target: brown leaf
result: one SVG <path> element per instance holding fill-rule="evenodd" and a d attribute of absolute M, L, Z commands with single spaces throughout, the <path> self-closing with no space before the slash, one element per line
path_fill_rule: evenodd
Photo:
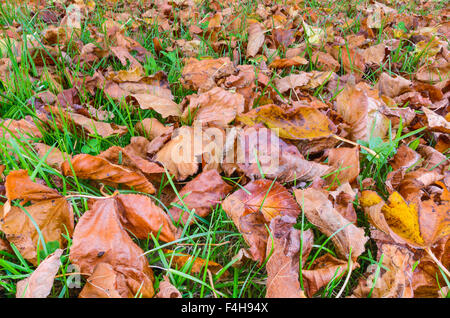
<path fill-rule="evenodd" d="M 305 65 L 309 63 L 305 58 L 299 56 L 295 56 L 291 58 L 289 58 L 275 59 L 271 64 L 270 62 L 269 67 L 272 68 L 277 69 L 281 69 L 293 67 L 303 65 Z"/>
<path fill-rule="evenodd" d="M 184 126 L 174 131 L 174 132 L 171 140 L 163 146 L 155 156 L 155 161 L 160 162 L 176 180 L 184 180 L 188 177 L 197 173 L 199 166 L 198 160 L 195 158 L 194 145 L 194 129 L 188 126 Z"/>
<path fill-rule="evenodd" d="M 150 140 L 163 136 L 170 136 L 175 128 L 172 126 L 165 126 L 161 123 L 155 118 L 146 118 L 136 124 L 135 128 L 140 134 L 145 136 L 146 137 Z"/>
<path fill-rule="evenodd" d="M 321 288 L 325 286 L 334 278 L 339 277 L 347 271 L 348 267 L 347 261 L 341 260 L 334 257 L 328 253 L 320 257 L 315 260 L 310 269 L 302 269 L 302 275 L 305 285 L 305 290 L 309 298 L 314 296 Z"/>
<path fill-rule="evenodd" d="M 413 297 L 413 293 L 411 277 L 413 261 L 412 256 L 408 250 L 395 245 L 387 244 L 383 244 L 378 253 L 378 261 L 383 254 L 381 265 L 381 270 L 378 264 L 371 264 L 368 268 L 365 277 L 361 278 L 358 285 L 354 291 L 353 296 L 360 298 L 367 298 L 369 295 L 373 298 L 409 298 Z M 380 270 L 379 277 L 377 274 L 377 270 Z"/>
<path fill-rule="evenodd" d="M 425 114 L 426 118 L 428 122 L 428 126 L 430 130 L 440 132 L 446 133 L 450 133 L 450 122 L 448 121 L 443 117 L 439 115 L 425 107 L 420 108 Z"/>
<path fill-rule="evenodd" d="M 46 298 L 50 293 L 54 283 L 54 279 L 61 265 L 60 258 L 64 250 L 61 249 L 57 249 L 54 253 L 50 254 L 46 259 L 42 261 L 33 273 L 28 277 L 22 280 L 17 283 L 16 294 L 16 298 Z"/>
<path fill-rule="evenodd" d="M 313 224 L 319 228 L 319 230 L 329 237 L 334 234 L 331 239 L 336 247 L 338 254 L 345 259 L 349 258 L 351 249 L 351 257 L 354 262 L 365 250 L 364 246 L 369 238 L 364 235 L 364 230 L 357 227 L 342 216 L 339 212 L 334 209 L 332 204 L 328 199 L 326 192 L 311 188 L 303 190 L 299 189 L 294 191 L 297 201 L 302 207 L 306 217 Z"/>
<path fill-rule="evenodd" d="M 195 214 L 203 218 L 207 217 L 218 203 L 232 190 L 232 187 L 223 181 L 219 173 L 215 170 L 208 170 L 203 172 L 189 182 L 179 191 L 179 195 L 171 202 L 178 205 L 187 207 L 188 211 L 174 206 L 169 210 L 176 222 L 182 220 L 182 224 L 186 224 L 190 216 L 189 211 L 195 210 Z M 179 198 L 183 198 L 183 203 L 181 203 Z M 193 217 L 190 222 L 193 223 L 194 219 Z"/>
<path fill-rule="evenodd" d="M 176 268 L 186 268 L 186 266 L 191 269 L 187 272 L 189 273 L 196 274 L 200 274 L 205 268 L 213 274 L 217 274 L 217 273 L 224 268 L 219 264 L 210 260 L 207 260 L 187 254 L 171 250 L 166 249 L 165 252 L 166 256 L 172 263 Z M 224 276 L 228 276 L 228 272 L 226 272 L 221 275 Z"/>
<path fill-rule="evenodd" d="M 189 119 L 193 119 L 198 122 L 204 124 L 211 124 L 220 127 L 226 127 L 228 123 L 234 120 L 236 116 L 244 111 L 245 102 L 244 98 L 241 94 L 228 91 L 218 87 L 216 87 L 208 91 L 198 95 L 190 95 L 189 104 L 185 109 L 183 113 L 183 117 L 185 120 Z"/>
<path fill-rule="evenodd" d="M 314 89 L 324 84 L 331 79 L 334 73 L 330 71 L 320 72 L 322 71 L 313 71 L 311 72 L 301 72 L 298 74 L 291 74 L 282 78 L 274 80 L 276 86 L 279 91 L 283 93 L 291 89 L 301 88 L 302 89 Z"/>
<path fill-rule="evenodd" d="M 362 51 L 362 57 L 364 61 L 365 64 L 372 64 L 381 65 L 384 59 L 385 55 L 385 44 L 383 43 L 379 43 L 379 44 L 371 46 L 367 48 Z"/>
<path fill-rule="evenodd" d="M 273 179 L 277 178 L 278 182 L 290 182 L 295 180 L 304 181 L 311 181 L 328 173 L 331 169 L 329 166 L 310 161 L 305 160 L 297 148 L 293 145 L 288 144 L 278 137 L 272 130 L 265 128 L 259 128 L 255 126 L 247 128 L 237 136 L 237 159 L 238 166 L 249 178 L 261 178 L 261 172 L 268 178 Z"/>
<path fill-rule="evenodd" d="M 115 123 L 109 123 L 97 121 L 91 118 L 75 113 L 67 112 L 63 110 L 56 107 L 49 107 L 49 110 L 52 114 L 51 118 L 47 119 L 47 123 L 51 126 L 54 122 L 58 128 L 62 130 L 66 127 L 68 127 L 76 134 L 83 134 L 87 136 L 92 135 L 98 135 L 105 138 L 115 135 L 121 136 L 127 133 L 127 127 L 114 124 Z"/>
<path fill-rule="evenodd" d="M 293 228 L 293 224 L 297 221 L 289 216 L 277 216 L 270 222 L 271 238 L 268 242 L 266 254 L 271 256 L 266 264 L 267 275 L 266 294 L 266 298 L 306 298 L 300 286 L 299 277 L 299 268 L 300 252 L 302 255 L 302 261 L 305 262 L 312 247 L 313 241 L 313 233 L 311 229 L 304 232 Z"/>
<path fill-rule="evenodd" d="M 222 206 L 226 213 L 231 218 L 246 242 L 250 247 L 250 253 L 255 261 L 262 263 L 265 257 L 266 245 L 268 234 L 265 225 L 269 223 L 271 219 L 278 215 L 288 215 L 296 218 L 300 212 L 297 204 L 290 193 L 282 186 L 279 183 L 268 180 L 256 180 L 246 185 L 245 189 L 240 189 L 229 196 L 223 201 Z"/>
<path fill-rule="evenodd" d="M 160 282 L 159 287 L 159 291 L 156 296 L 156 298 L 182 298 L 182 296 L 178 289 L 171 284 L 169 279 L 167 276 L 163 276 L 163 281 Z"/>
<path fill-rule="evenodd" d="M 139 105 L 141 109 L 152 109 L 159 113 L 164 118 L 171 116 L 177 116 L 177 117 L 181 116 L 181 109 L 179 105 L 171 100 L 170 99 L 149 94 L 132 94 L 126 99 L 128 100 L 135 99 Z"/>
<path fill-rule="evenodd" d="M 248 37 L 247 52 L 246 56 L 249 57 L 254 57 L 259 51 L 263 45 L 265 39 L 264 30 L 265 32 L 263 25 L 259 23 L 256 21 L 252 20 L 249 24 L 248 29 Z"/>
<path fill-rule="evenodd" d="M 88 279 L 82 290 L 78 296 L 80 298 L 121 298 L 118 288 L 118 284 L 120 283 L 120 274 L 115 271 L 112 265 L 108 263 L 98 263 L 95 267 L 92 274 Z"/>
<path fill-rule="evenodd" d="M 46 158 L 45 162 L 50 166 L 60 171 L 61 170 L 61 166 L 64 161 L 69 160 L 72 158 L 69 154 L 62 152 L 57 148 L 49 146 L 43 143 L 36 143 L 33 145 L 39 157 L 42 158 L 49 152 L 49 153 Z"/>
<path fill-rule="evenodd" d="M 327 180 L 332 185 L 339 185 L 347 182 L 351 183 L 356 180 L 360 172 L 359 161 L 359 147 L 350 148 L 344 147 L 340 148 L 334 148 L 329 150 L 328 155 L 328 164 L 333 167 L 340 171 L 336 174 L 331 175 Z"/>
<path fill-rule="evenodd" d="M 400 169 L 407 169 L 411 167 L 417 163 L 420 158 L 420 155 L 409 147 L 405 145 L 401 145 L 397 150 L 397 152 L 394 156 L 390 162 L 391 167 L 395 170 Z"/>
<path fill-rule="evenodd" d="M 28 137 L 33 137 L 42 138 L 42 134 L 38 128 L 34 123 L 30 122 L 25 119 L 17 120 L 7 119 L 3 119 L 5 120 L 0 120 L 0 138 L 4 137 L 9 139 L 12 135 L 18 138 L 21 138 L 21 136 Z"/>
<path fill-rule="evenodd" d="M 409 90 L 412 86 L 412 82 L 398 75 L 395 77 L 391 77 L 388 73 L 384 72 L 380 75 L 377 85 L 377 88 L 381 94 L 392 98 L 400 95 L 404 92 Z"/>
<path fill-rule="evenodd" d="M 149 266 L 143 250 L 134 243 L 127 233 L 121 222 L 120 209 L 118 201 L 114 198 L 100 199 L 95 202 L 90 210 L 86 211 L 78 222 L 74 232 L 72 245 L 70 249 L 70 261 L 77 266 L 82 273 L 93 274 L 96 267 L 99 263 L 106 263 L 110 264 L 116 273 L 116 282 L 118 294 L 122 297 L 134 297 L 138 291 L 145 297 L 152 297 L 154 293 L 153 286 L 153 273 Z"/>
<path fill-rule="evenodd" d="M 75 156 L 74 156 L 70 162 L 67 161 L 63 163 L 62 168 L 63 174 L 66 176 L 75 176 L 81 179 L 88 179 L 98 181 L 113 186 L 121 185 L 122 184 L 130 188 L 132 187 L 137 191 L 151 194 L 155 193 L 155 188 L 141 173 L 133 171 L 122 166 L 111 163 L 105 159 L 87 154 L 80 154 Z"/>
<path fill-rule="evenodd" d="M 146 138 L 140 137 L 132 137 L 129 145 L 124 148 L 116 146 L 111 147 L 99 154 L 97 157 L 105 159 L 111 163 L 117 165 L 121 165 L 134 171 L 141 172 L 144 174 L 155 174 L 164 173 L 164 169 L 158 164 L 147 159 L 147 148 L 150 143 Z"/>
<path fill-rule="evenodd" d="M 5 187 L 8 200 L 7 204 L 1 206 L 0 215 L 0 229 L 6 236 L 7 240 L 15 245 L 23 257 L 35 265 L 37 261 L 37 244 L 42 250 L 44 243 L 40 240 L 39 235 L 33 223 L 27 213 L 31 216 L 39 228 L 45 242 L 57 241 L 61 247 L 65 244 L 65 240 L 62 234 L 71 236 L 74 225 L 73 214 L 71 206 L 57 191 L 31 181 L 26 170 L 19 170 L 10 172 L 6 179 Z M 22 200 L 21 206 L 12 206 L 11 202 L 17 199 Z M 24 206 L 27 202 L 31 202 L 31 205 Z"/>
<path fill-rule="evenodd" d="M 296 140 L 320 138 L 329 136 L 336 131 L 334 125 L 325 115 L 315 108 L 303 106 L 293 107 L 295 108 L 284 109 L 276 105 L 271 104 L 258 107 L 242 115 L 238 116 L 238 120 L 250 126 L 259 123 L 264 123 L 268 128 L 277 129 L 279 137 Z"/>
<path fill-rule="evenodd" d="M 384 102 L 378 98 L 378 92 L 375 90 L 371 90 L 367 84 L 363 83 L 360 83 L 355 86 L 347 85 L 338 95 L 336 99 L 336 110 L 341 115 L 345 122 L 349 124 L 351 128 L 351 138 L 354 142 L 359 139 L 363 140 L 367 140 L 371 137 L 379 137 L 383 138 L 387 132 L 389 126 L 387 118 L 380 112 L 380 108 L 384 105 Z"/>
<path fill-rule="evenodd" d="M 234 71 L 234 67 L 231 61 L 228 57 L 223 57 L 225 58 L 199 60 L 192 58 L 188 59 L 182 72 L 182 76 L 180 81 L 186 89 L 198 90 L 201 92 L 207 91 L 216 86 L 215 80 L 231 75 Z"/>
<path fill-rule="evenodd" d="M 132 194 L 121 194 L 116 196 L 116 198 L 123 227 L 132 234 L 139 239 L 148 239 L 151 233 L 160 240 L 166 242 L 170 242 L 176 240 L 179 235 L 169 216 L 147 196 Z"/>

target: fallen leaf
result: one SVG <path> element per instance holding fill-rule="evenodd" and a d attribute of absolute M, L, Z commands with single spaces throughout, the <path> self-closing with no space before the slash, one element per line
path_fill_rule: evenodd
<path fill-rule="evenodd" d="M 162 281 L 160 282 L 159 287 L 159 291 L 156 296 L 156 298 L 182 298 L 182 296 L 178 289 L 171 284 L 168 277 L 164 276 Z"/>
<path fill-rule="evenodd" d="M 271 104 L 258 107 L 247 113 L 238 116 L 238 120 L 247 125 L 251 126 L 257 123 L 263 123 L 269 128 L 276 129 L 280 137 L 294 140 L 319 138 L 323 137 L 327 137 L 334 133 L 336 129 L 331 121 L 325 115 L 315 108 L 301 106 L 287 109 L 284 109 L 276 105 Z"/>
<path fill-rule="evenodd" d="M 271 220 L 270 225 L 271 235 L 268 241 L 266 254 L 270 256 L 266 264 L 267 275 L 266 292 L 266 298 L 307 298 L 301 288 L 299 279 L 299 267 L 300 253 L 302 257 L 304 263 L 313 245 L 313 234 L 311 230 L 303 232 L 292 227 L 296 222 L 295 218 L 286 215 L 276 217 Z"/>
<path fill-rule="evenodd" d="M 33 273 L 28 277 L 22 280 L 17 283 L 16 292 L 16 298 L 46 298 L 51 292 L 54 282 L 55 277 L 61 265 L 60 258 L 64 250 L 61 249 L 57 249 L 54 253 L 50 254 L 46 259 L 42 261 Z"/>
<path fill-rule="evenodd" d="M 412 270 L 413 261 L 412 256 L 408 250 L 391 244 L 383 244 L 379 250 L 377 259 L 381 262 L 381 267 L 377 264 L 373 264 L 369 265 L 365 276 L 360 279 L 358 284 L 353 293 L 353 297 L 364 298 L 370 297 L 373 298 L 413 298 L 412 279 Z M 381 259 L 381 254 L 383 258 Z M 378 275 L 378 270 L 380 271 Z"/>
<path fill-rule="evenodd" d="M 123 185 L 141 192 L 151 194 L 155 193 L 155 187 L 147 180 L 143 174 L 126 168 L 122 166 L 111 163 L 105 159 L 87 154 L 80 154 L 73 157 L 71 161 L 63 162 L 62 169 L 64 176 L 76 176 L 77 178 L 94 180 L 100 182 L 113 186 Z"/>
<path fill-rule="evenodd" d="M 252 21 L 249 23 L 248 30 L 248 36 L 247 53 L 247 57 L 253 57 L 258 53 L 262 46 L 265 40 L 264 29 L 262 25 L 256 21 Z"/>
<path fill-rule="evenodd" d="M 228 91 L 218 87 L 216 87 L 208 91 L 198 95 L 191 95 L 190 97 L 188 106 L 184 109 L 183 116 L 184 120 L 193 119 L 193 120 L 202 124 L 211 124 L 220 127 L 225 127 L 234 120 L 236 116 L 244 111 L 245 102 L 244 98 L 241 94 Z"/>
<path fill-rule="evenodd" d="M 311 269 L 302 269 L 302 276 L 304 281 L 306 293 L 310 298 L 314 296 L 321 288 L 325 286 L 334 278 L 340 277 L 342 275 L 348 270 L 348 262 L 343 260 L 337 259 L 328 253 L 316 259 L 310 268 Z"/>
<path fill-rule="evenodd" d="M 332 204 L 325 193 L 321 190 L 310 188 L 304 190 L 298 189 L 294 191 L 297 201 L 301 206 L 306 217 L 311 223 L 318 227 L 320 231 L 329 237 L 333 235 L 331 238 L 336 248 L 339 255 L 346 259 L 350 258 L 350 250 L 352 260 L 355 261 L 365 250 L 364 246 L 369 238 L 364 235 L 364 230 L 356 226 L 343 217 L 340 213 L 333 208 Z"/>
<path fill-rule="evenodd" d="M 215 80 L 231 75 L 234 71 L 234 67 L 231 61 L 228 57 L 223 57 L 225 58 L 199 60 L 192 58 L 188 59 L 183 69 L 180 81 L 185 88 L 195 90 L 202 92 L 210 90 L 216 86 Z"/>
<path fill-rule="evenodd" d="M 222 202 L 222 206 L 229 218 L 231 218 L 249 246 L 252 259 L 261 263 L 264 261 L 266 250 L 266 244 L 268 236 L 266 226 L 272 218 L 278 215 L 288 215 L 292 217 L 297 217 L 300 212 L 300 210 L 292 195 L 282 186 L 279 183 L 264 179 L 251 182 L 244 187 L 245 189 L 240 189 L 229 196 Z"/>
<path fill-rule="evenodd" d="M 121 222 L 120 208 L 115 198 L 98 199 L 89 210 L 85 212 L 78 222 L 74 232 L 72 244 L 69 257 L 71 262 L 78 267 L 81 273 L 89 274 L 93 274 L 97 265 L 101 263 L 106 263 L 112 266 L 116 274 L 115 282 L 117 293 L 122 297 L 133 297 L 139 292 L 144 297 L 151 297 L 154 295 L 153 284 L 153 274 L 142 249 L 132 241 Z"/>
<path fill-rule="evenodd" d="M 185 206 L 188 210 L 183 209 L 176 206 L 170 207 L 170 212 L 176 222 L 182 220 L 182 224 L 186 224 L 190 216 L 189 211 L 194 211 L 195 214 L 203 218 L 207 217 L 218 203 L 232 190 L 232 187 L 223 181 L 219 173 L 215 170 L 208 170 L 203 172 L 185 185 L 181 190 L 175 200 L 172 201 L 172 204 L 176 204 L 180 206 Z M 193 217 L 190 222 L 193 223 L 194 219 Z M 183 203 L 180 202 L 180 198 L 182 198 Z"/>
<path fill-rule="evenodd" d="M 23 257 L 28 260 L 33 264 L 37 264 L 37 247 L 39 244 L 39 250 L 44 249 L 43 244 L 56 241 L 61 248 L 66 242 L 64 235 L 72 236 L 74 222 L 72 208 L 65 198 L 55 190 L 34 182 L 29 178 L 27 170 L 17 170 L 10 172 L 6 179 L 5 185 L 7 198 L 9 203 L 1 206 L 0 228 L 3 233 L 5 233 L 7 240 L 15 245 Z M 12 200 L 22 200 L 20 206 L 11 205 Z M 44 243 L 42 241 L 34 223 L 39 227 Z M 32 204 L 24 205 L 29 202 Z"/>

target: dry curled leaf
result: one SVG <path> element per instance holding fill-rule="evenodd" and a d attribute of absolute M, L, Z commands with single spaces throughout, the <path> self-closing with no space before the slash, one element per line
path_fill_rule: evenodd
<path fill-rule="evenodd" d="M 153 274 L 142 249 L 132 241 L 121 222 L 120 208 L 119 203 L 115 198 L 98 199 L 89 210 L 85 212 L 78 222 L 74 232 L 72 245 L 70 249 L 70 261 L 77 266 L 82 274 L 93 274 L 98 264 L 105 263 L 111 265 L 116 274 L 116 287 L 118 294 L 122 297 L 133 297 L 139 292 L 144 297 L 152 297 L 154 293 L 153 286 Z"/>
<path fill-rule="evenodd" d="M 181 294 L 176 287 L 171 284 L 168 277 L 164 276 L 162 281 L 160 282 L 159 287 L 159 291 L 156 296 L 156 298 L 182 298 Z"/>
<path fill-rule="evenodd" d="M 248 27 L 248 36 L 247 53 L 247 57 L 253 57 L 258 53 L 262 46 L 265 40 L 264 29 L 263 25 L 262 25 L 256 21 L 251 21 Z"/>
<path fill-rule="evenodd" d="M 264 123 L 268 128 L 275 129 L 280 137 L 295 140 L 320 138 L 329 136 L 336 131 L 334 125 L 325 115 L 315 108 L 303 106 L 285 109 L 273 104 L 271 105 L 265 105 L 254 109 L 247 113 L 238 116 L 238 120 L 249 126 L 259 123 Z"/>
<path fill-rule="evenodd" d="M 94 180 L 100 182 L 113 186 L 123 185 L 141 192 L 151 194 L 155 193 L 155 188 L 142 173 L 131 170 L 119 165 L 114 164 L 103 158 L 85 154 L 80 154 L 75 156 L 69 161 L 64 162 L 62 166 L 63 174 L 67 176 L 76 176 L 77 178 Z"/>
<path fill-rule="evenodd" d="M 192 58 L 188 59 L 183 69 L 180 81 L 185 88 L 203 92 L 211 89 L 216 86 L 215 80 L 231 75 L 234 71 L 234 65 L 228 57 L 223 57 L 225 58 L 199 60 Z"/>
<path fill-rule="evenodd" d="M 46 298 L 50 293 L 54 283 L 54 279 L 61 265 L 60 258 L 63 252 L 63 249 L 58 249 L 44 260 L 43 260 L 32 274 L 28 277 L 22 280 L 17 283 L 16 292 L 16 298 Z"/>
<path fill-rule="evenodd" d="M 55 190 L 43 185 L 31 181 L 26 170 L 17 170 L 9 173 L 6 179 L 5 185 L 8 202 L 0 208 L 0 229 L 6 236 L 7 240 L 15 245 L 23 257 L 35 265 L 37 261 L 37 245 L 41 251 L 43 248 L 43 244 L 56 241 L 61 248 L 66 242 L 64 235 L 72 235 L 74 224 L 73 214 L 71 205 Z M 45 242 L 42 241 L 38 232 L 33 222 L 39 227 L 42 237 Z M 21 200 L 20 205 L 13 205 L 12 200 Z"/>
<path fill-rule="evenodd" d="M 279 183 L 268 180 L 256 180 L 246 185 L 244 189 L 240 189 L 229 196 L 223 201 L 222 206 L 226 213 L 231 218 L 246 242 L 250 247 L 250 253 L 255 261 L 262 263 L 265 257 L 268 234 L 266 227 L 270 220 L 278 215 L 288 215 L 292 217 L 296 217 L 300 214 L 300 209 L 290 193 L 282 186 Z"/>
<path fill-rule="evenodd" d="M 189 212 L 194 210 L 195 214 L 203 218 L 208 216 L 214 208 L 232 189 L 232 187 L 223 181 L 219 173 L 215 170 L 208 170 L 203 172 L 189 182 L 179 191 L 179 195 L 171 203 L 184 207 L 182 208 L 175 206 L 169 209 L 175 221 L 183 220 L 182 224 L 186 224 L 190 216 Z M 192 217 L 191 223 L 195 220 Z M 182 203 L 180 202 L 180 198 L 182 198 Z"/>
<path fill-rule="evenodd" d="M 351 253 L 352 260 L 355 261 L 365 250 L 364 244 L 370 239 L 364 235 L 364 230 L 356 226 L 342 216 L 334 207 L 324 191 L 312 188 L 302 190 L 294 190 L 295 197 L 302 208 L 307 219 L 313 224 L 319 228 L 319 230 L 329 237 L 333 235 L 331 239 L 336 247 L 338 254 L 345 259 L 349 259 Z"/>
<path fill-rule="evenodd" d="M 387 244 L 383 244 L 378 253 L 378 259 L 381 263 L 382 268 L 377 264 L 371 264 L 368 268 L 365 277 L 361 278 L 358 285 L 355 289 L 352 296 L 360 298 L 365 298 L 369 297 L 376 298 L 409 298 L 413 297 L 412 280 L 412 270 L 413 261 L 411 253 L 408 250 L 395 245 Z M 381 262 L 380 257 L 383 257 Z M 379 274 L 376 272 L 380 270 Z"/>
<path fill-rule="evenodd" d="M 266 264 L 267 275 L 266 294 L 266 298 L 307 298 L 301 288 L 299 279 L 299 261 L 301 252 L 303 264 L 312 248 L 313 240 L 313 234 L 311 230 L 303 232 L 293 227 L 297 219 L 286 215 L 273 218 L 270 224 L 271 235 L 268 241 L 266 254 L 270 256 Z"/>
<path fill-rule="evenodd" d="M 245 102 L 244 98 L 241 94 L 228 91 L 218 87 L 216 87 L 202 94 L 190 96 L 189 104 L 185 109 L 183 115 L 184 120 L 191 119 L 202 124 L 211 124 L 220 127 L 225 127 L 234 120 L 236 116 L 244 111 Z"/>

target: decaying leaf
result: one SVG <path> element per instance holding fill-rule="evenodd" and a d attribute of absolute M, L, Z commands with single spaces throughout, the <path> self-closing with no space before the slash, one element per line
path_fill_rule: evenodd
<path fill-rule="evenodd" d="M 168 277 L 166 276 L 165 275 L 163 281 L 160 282 L 159 287 L 159 291 L 156 296 L 156 298 L 182 298 L 182 296 L 180 292 L 171 284 Z"/>
<path fill-rule="evenodd" d="M 183 220 L 182 224 L 186 224 L 190 216 L 189 211 L 193 211 L 197 215 L 203 218 L 209 215 L 217 204 L 232 190 L 232 187 L 223 181 L 219 173 L 215 170 L 208 170 L 203 172 L 185 185 L 181 190 L 176 198 L 172 203 L 187 208 L 181 208 L 174 206 L 169 210 L 175 221 Z M 183 203 L 180 202 L 180 198 L 182 198 Z M 191 223 L 195 220 L 192 217 Z"/>
<path fill-rule="evenodd" d="M 64 162 L 62 166 L 63 174 L 67 176 L 76 176 L 77 178 L 95 180 L 112 186 L 123 185 L 141 192 L 151 194 L 155 193 L 155 188 L 142 173 L 131 170 L 119 165 L 114 164 L 100 157 L 86 154 L 80 154 L 75 156 L 69 161 Z"/>
<path fill-rule="evenodd" d="M 316 138 L 327 137 L 334 133 L 336 129 L 331 121 L 317 109 L 310 107 L 296 107 L 288 109 L 284 109 L 276 105 L 264 105 L 239 116 L 238 120 L 250 126 L 256 123 L 264 123 L 268 128 L 275 129 L 280 137 L 284 138 L 297 140 L 304 139 L 312 139 Z"/>
<path fill-rule="evenodd" d="M 144 297 L 152 297 L 154 293 L 153 286 L 153 275 L 143 251 L 140 247 L 135 244 L 127 233 L 122 223 L 121 219 L 119 202 L 114 198 L 98 199 L 93 205 L 91 209 L 85 212 L 78 222 L 74 232 L 72 245 L 70 249 L 70 260 L 74 264 L 85 274 L 93 274 L 99 263 L 106 263 L 110 265 L 116 276 L 116 278 L 109 268 L 109 273 L 115 281 L 117 293 L 122 297 L 133 297 L 139 293 Z M 104 271 L 105 268 L 97 269 L 97 271 Z"/>
<path fill-rule="evenodd" d="M 44 250 L 43 245 L 54 241 L 58 242 L 60 247 L 64 245 L 66 241 L 63 235 L 72 235 L 74 224 L 73 214 L 71 205 L 55 190 L 34 182 L 30 179 L 26 170 L 17 170 L 9 173 L 5 181 L 6 195 L 8 203 L 0 207 L 0 229 L 6 236 L 7 240 L 15 245 L 23 257 L 28 260 L 33 264 L 37 264 L 37 248 L 39 245 L 39 250 Z M 21 200 L 19 205 L 12 205 L 13 200 Z M 37 231 L 36 226 L 39 227 L 40 233 Z"/>
<path fill-rule="evenodd" d="M 270 220 L 279 215 L 286 215 L 296 218 L 300 212 L 299 208 L 292 196 L 283 186 L 276 182 L 268 180 L 256 180 L 246 185 L 245 189 L 240 189 L 229 196 L 223 201 L 222 206 L 227 214 L 233 221 L 236 226 L 243 236 L 246 242 L 250 247 L 250 253 L 255 261 L 262 263 L 265 257 L 268 234 L 266 227 Z"/>
<path fill-rule="evenodd" d="M 333 235 L 331 239 L 336 247 L 338 252 L 344 259 L 348 259 L 351 252 L 351 257 L 354 261 L 365 251 L 365 245 L 369 238 L 364 235 L 364 230 L 356 226 L 346 219 L 337 211 L 333 207 L 332 203 L 328 200 L 327 195 L 322 191 L 317 189 L 309 188 L 305 190 L 294 190 L 297 201 L 300 205 L 309 221 L 319 228 L 319 230 L 329 237 Z"/>
<path fill-rule="evenodd" d="M 302 255 L 303 264 L 312 248 L 313 238 L 313 234 L 311 230 L 303 232 L 292 227 L 296 222 L 295 218 L 286 215 L 276 217 L 271 220 L 270 225 L 271 235 L 268 241 L 266 254 L 270 257 L 266 265 L 268 277 L 266 287 L 266 298 L 304 298 L 306 297 L 300 285 L 299 268 L 300 252 Z"/>
<path fill-rule="evenodd" d="M 54 283 L 54 279 L 61 265 L 60 258 L 63 252 L 62 248 L 57 250 L 40 263 L 36 269 L 30 276 L 25 279 L 18 282 L 16 290 L 16 298 L 46 298 L 50 293 Z"/>

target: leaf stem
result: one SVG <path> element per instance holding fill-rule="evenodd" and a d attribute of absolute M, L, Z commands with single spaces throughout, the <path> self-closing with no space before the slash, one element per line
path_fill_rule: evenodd
<path fill-rule="evenodd" d="M 450 277 L 450 273 L 445 267 L 437 258 L 434 254 L 429 247 L 425 249 L 425 250 L 432 259 L 445 274 L 449 277 Z"/>

